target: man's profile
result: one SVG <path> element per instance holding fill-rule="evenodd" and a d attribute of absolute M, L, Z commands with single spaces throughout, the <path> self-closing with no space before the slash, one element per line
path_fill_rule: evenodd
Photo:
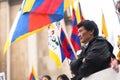
<path fill-rule="evenodd" d="M 99 31 L 97 25 L 94 21 L 88 20 L 83 20 L 85 21 L 81 21 L 77 26 L 78 26 L 78 35 L 80 39 L 81 42 L 85 44 L 82 49 L 82 52 L 79 54 L 78 59 L 72 61 L 70 65 L 71 70 L 74 75 L 76 75 L 71 79 L 74 80 L 80 80 L 84 77 L 86 77 L 96 72 L 107 68 L 110 67 L 111 59 L 112 57 L 113 61 L 115 59 L 115 55 L 113 53 L 113 46 L 104 38 L 98 35 L 99 33 Z M 115 68 L 116 72 L 118 69 L 118 68 L 116 65 Z M 118 63 L 114 63 L 115 61 L 113 62 L 113 66 L 117 64 Z"/>

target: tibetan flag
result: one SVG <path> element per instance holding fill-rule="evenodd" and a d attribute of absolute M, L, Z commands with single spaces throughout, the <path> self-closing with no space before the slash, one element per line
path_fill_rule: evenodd
<path fill-rule="evenodd" d="M 71 42 L 75 51 L 76 52 L 81 49 L 80 38 L 79 40 L 78 34 L 78 30 L 76 17 L 74 8 L 73 7 L 72 18 L 72 29 L 71 38 Z"/>
<path fill-rule="evenodd" d="M 80 2 L 78 2 L 80 14 L 80 19 L 81 21 L 85 20 L 83 16 L 81 7 Z"/>
<path fill-rule="evenodd" d="M 65 55 L 65 56 L 71 60 L 73 60 L 75 57 L 73 50 L 71 46 L 65 33 L 63 30 L 62 25 L 61 27 L 60 31 L 61 29 L 60 36 L 60 40 L 61 46 Z"/>
<path fill-rule="evenodd" d="M 102 13 L 102 34 L 105 39 L 106 37 L 107 39 L 108 35 L 106 24 L 103 12 Z"/>
<path fill-rule="evenodd" d="M 36 77 L 36 73 L 33 66 L 32 69 L 32 70 L 30 74 L 29 80 L 36 80 L 37 76 Z"/>
<path fill-rule="evenodd" d="M 57 25 L 56 24 L 58 23 L 54 22 L 56 23 L 50 24 L 50 26 L 48 26 L 48 40 L 49 50 L 49 54 L 51 58 L 52 60 L 53 58 L 53 62 L 54 60 L 56 64 L 59 68 L 63 62 L 65 58 L 65 56 L 62 49 L 59 41 L 58 38 L 59 33 L 58 32 Z"/>
<path fill-rule="evenodd" d="M 19 11 L 13 24 L 5 46 L 4 51 L 5 52 L 12 43 L 20 40 L 30 35 L 39 31 L 49 24 L 53 22 L 55 22 L 61 20 L 64 16 L 64 0 L 23 0 L 23 2 Z"/>
<path fill-rule="evenodd" d="M 85 20 L 85 18 L 84 18 L 81 6 L 80 2 L 78 0 L 78 3 L 76 7 L 77 7 L 75 10 L 76 17 L 77 23 L 82 22 L 80 21 Z"/>

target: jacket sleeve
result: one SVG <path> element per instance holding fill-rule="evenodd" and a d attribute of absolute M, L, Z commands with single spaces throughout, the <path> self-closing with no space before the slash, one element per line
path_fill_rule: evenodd
<path fill-rule="evenodd" d="M 108 67 L 109 62 L 110 60 L 110 56 L 111 54 L 108 48 L 108 46 L 106 42 L 105 41 L 97 40 L 98 41 L 94 41 L 91 45 L 92 46 L 88 46 L 88 48 L 87 53 L 88 53 L 86 57 L 85 56 L 85 60 L 81 66 L 80 66 L 78 71 L 80 79 L 81 77 L 85 77 L 93 73 L 103 69 L 106 67 Z"/>
<path fill-rule="evenodd" d="M 113 53 L 113 47 L 106 39 L 106 41 L 109 46 L 109 51 L 111 52 L 111 56 L 112 58 L 116 58 L 116 57 Z"/>
<path fill-rule="evenodd" d="M 70 62 L 70 66 L 71 72 L 75 75 L 79 74 L 78 73 L 78 70 L 81 64 L 82 64 L 82 60 L 79 58 L 77 59 L 76 59 Z"/>

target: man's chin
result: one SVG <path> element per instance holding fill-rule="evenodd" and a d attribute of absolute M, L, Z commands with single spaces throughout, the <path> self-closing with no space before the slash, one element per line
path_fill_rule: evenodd
<path fill-rule="evenodd" d="M 84 43 L 84 41 L 82 40 L 79 42 Z"/>

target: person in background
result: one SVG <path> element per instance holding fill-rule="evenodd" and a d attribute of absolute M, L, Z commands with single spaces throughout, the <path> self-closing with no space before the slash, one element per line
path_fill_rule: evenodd
<path fill-rule="evenodd" d="M 116 4 L 116 7 L 117 13 L 120 17 L 120 0 L 118 0 Z"/>
<path fill-rule="evenodd" d="M 44 75 L 39 79 L 42 80 L 51 80 L 51 77 L 48 75 Z"/>
<path fill-rule="evenodd" d="M 69 80 L 69 79 L 66 74 L 62 74 L 58 76 L 57 79 L 58 80 Z"/>
<path fill-rule="evenodd" d="M 118 64 L 114 54 L 113 53 L 113 46 L 104 38 L 100 36 L 98 36 L 99 32 L 97 25 L 94 21 L 88 20 L 83 20 L 85 21 L 81 21 L 77 26 L 78 26 L 78 35 L 80 39 L 80 43 L 81 42 L 85 44 L 82 49 L 82 52 L 79 54 L 78 59 L 76 59 L 72 61 L 71 60 L 70 67 L 71 71 L 75 76 L 70 80 L 80 80 L 84 77 L 86 77 L 96 72 L 107 68 L 111 66 L 117 73 L 119 69 L 118 68 Z"/>

